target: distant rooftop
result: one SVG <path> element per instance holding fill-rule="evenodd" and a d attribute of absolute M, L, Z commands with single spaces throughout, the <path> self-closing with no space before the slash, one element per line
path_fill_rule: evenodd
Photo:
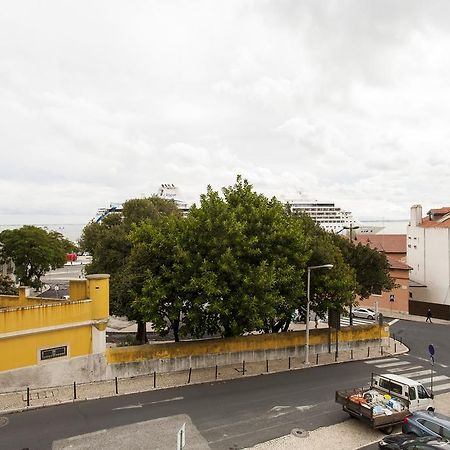
<path fill-rule="evenodd" d="M 433 209 L 429 210 L 426 217 L 423 218 L 419 226 L 429 228 L 450 228 L 450 207 L 441 207 L 443 208 Z"/>
<path fill-rule="evenodd" d="M 406 234 L 368 234 L 364 235 L 356 235 L 356 242 L 364 245 L 368 245 L 372 248 L 385 253 L 406 253 Z"/>

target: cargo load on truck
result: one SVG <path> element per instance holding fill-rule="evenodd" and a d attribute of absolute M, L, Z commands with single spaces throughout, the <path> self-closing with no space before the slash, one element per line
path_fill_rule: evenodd
<path fill-rule="evenodd" d="M 368 421 L 373 428 L 380 429 L 386 433 L 390 433 L 394 425 L 402 423 L 403 419 L 413 411 L 420 410 L 434 410 L 433 396 L 421 383 L 405 377 L 391 374 L 372 374 L 370 385 L 367 387 L 355 388 L 336 391 L 336 402 L 343 405 L 343 410 L 350 414 L 351 416 Z"/>

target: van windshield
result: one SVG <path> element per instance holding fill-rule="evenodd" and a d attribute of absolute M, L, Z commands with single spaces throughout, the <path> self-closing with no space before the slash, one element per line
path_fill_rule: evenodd
<path fill-rule="evenodd" d="M 419 385 L 418 387 L 417 385 L 418 397 L 420 399 L 425 399 L 430 398 L 430 396 L 427 391 L 423 386 Z"/>

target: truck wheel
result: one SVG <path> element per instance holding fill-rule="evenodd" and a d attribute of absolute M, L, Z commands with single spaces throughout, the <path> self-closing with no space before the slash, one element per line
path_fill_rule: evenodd
<path fill-rule="evenodd" d="M 392 433 L 393 429 L 393 426 L 386 426 L 388 427 L 381 428 L 381 430 L 383 433 L 388 435 Z"/>

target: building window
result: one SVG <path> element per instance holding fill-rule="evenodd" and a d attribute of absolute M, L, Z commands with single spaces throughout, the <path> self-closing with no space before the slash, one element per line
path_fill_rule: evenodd
<path fill-rule="evenodd" d="M 46 360 L 61 357 L 67 356 L 67 346 L 59 346 L 61 347 L 57 347 L 45 349 L 40 350 L 40 360 Z"/>

